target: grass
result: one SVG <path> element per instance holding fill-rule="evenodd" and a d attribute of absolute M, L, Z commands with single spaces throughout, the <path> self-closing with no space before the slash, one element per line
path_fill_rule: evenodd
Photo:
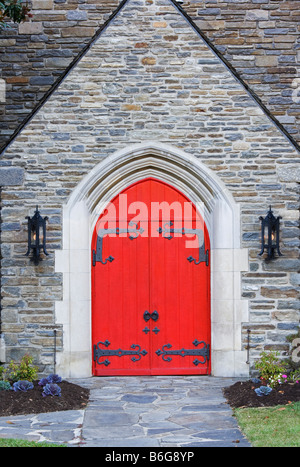
<path fill-rule="evenodd" d="M 289 405 L 261 408 L 246 408 L 236 409 L 234 412 L 241 429 L 253 447 L 300 447 L 300 401 Z"/>
<path fill-rule="evenodd" d="M 0 439 L 0 448 L 3 447 L 66 447 L 66 445 L 43 442 L 37 442 L 29 441 L 18 439 L 14 439 L 8 438 L 10 439 Z"/>

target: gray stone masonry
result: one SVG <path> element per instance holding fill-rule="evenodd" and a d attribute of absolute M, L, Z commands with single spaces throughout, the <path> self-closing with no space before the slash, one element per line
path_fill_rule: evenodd
<path fill-rule="evenodd" d="M 124 7 L 3 154 L 2 164 L 15 170 L 25 171 L 22 185 L 12 187 L 4 186 L 2 192 L 2 325 L 8 358 L 16 358 L 29 349 L 42 367 L 53 364 L 53 330 L 58 329 L 58 352 L 63 347 L 63 338 L 60 323 L 55 322 L 55 301 L 62 300 L 62 277 L 54 270 L 54 251 L 62 248 L 62 210 L 74 188 L 104 158 L 127 145 L 151 140 L 172 145 L 198 158 L 212 170 L 232 193 L 241 210 L 241 247 L 249 249 L 249 270 L 241 277 L 241 297 L 249 302 L 250 322 L 244 323 L 243 340 L 246 346 L 247 328 L 251 329 L 251 360 L 263 349 L 279 349 L 284 355 L 288 350 L 286 336 L 294 332 L 299 323 L 299 154 L 223 63 L 209 48 L 169 0 L 129 0 Z M 49 216 L 48 233 L 49 257 L 36 267 L 25 257 L 27 234 L 25 217 L 32 214 L 37 203 L 45 216 Z M 281 249 L 283 256 L 270 263 L 257 256 L 260 250 L 260 233 L 259 216 L 265 216 L 271 203 L 275 215 L 281 215 Z"/>
<path fill-rule="evenodd" d="M 0 186 L 14 186 L 21 185 L 23 184 L 24 174 L 24 169 L 19 168 L 15 167 L 11 167 L 7 168 L 0 168 Z"/>
<path fill-rule="evenodd" d="M 297 0 L 246 0 L 242 1 L 210 0 L 185 0 L 181 5 L 218 49 L 238 71 L 267 107 L 280 121 L 299 143 L 300 87 L 299 62 L 300 58 L 299 29 L 299 4 Z M 20 123 L 24 120 L 46 92 L 57 77 L 62 73 L 85 44 L 90 40 L 97 28 L 101 26 L 119 5 L 119 0 L 32 0 L 32 18 L 21 26 L 15 25 L 0 33 L 0 78 L 5 81 L 6 92 L 4 101 L 0 98 L 0 148 L 4 145 Z"/>

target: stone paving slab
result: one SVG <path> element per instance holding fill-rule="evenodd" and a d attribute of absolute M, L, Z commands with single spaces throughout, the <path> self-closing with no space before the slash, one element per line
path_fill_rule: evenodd
<path fill-rule="evenodd" d="M 65 411 L 37 414 L 33 414 L 5 417 L 0 417 L 0 438 L 9 438 L 22 439 L 31 441 L 44 442 L 42 441 L 72 445 L 78 445 L 81 440 L 81 432 L 84 415 L 84 410 L 78 410 L 76 411 Z"/>
<path fill-rule="evenodd" d="M 220 378 L 187 376 L 146 376 L 144 377 L 118 377 L 112 378 L 106 377 L 93 379 L 89 387 L 91 391 L 91 401 L 85 412 L 82 433 L 82 446 L 125 447 L 193 447 L 203 446 L 250 447 L 249 443 L 244 437 L 240 431 L 231 409 L 226 403 L 221 389 L 237 380 Z M 128 423 L 125 431 L 124 424 L 127 415 L 132 424 Z M 97 411 L 102 411 L 100 418 Z M 101 419 L 103 423 L 98 424 Z M 116 412 L 120 418 L 116 417 Z"/>
<path fill-rule="evenodd" d="M 11 437 L 39 441 L 45 441 L 65 443 L 69 446 L 86 447 L 180 447 L 184 448 L 199 447 L 250 447 L 250 443 L 245 438 L 240 431 L 231 409 L 226 403 L 222 391 L 223 387 L 233 384 L 237 380 L 224 378 L 188 376 L 144 376 L 142 377 L 103 377 L 72 380 L 72 382 L 91 389 L 90 402 L 85 410 L 71 411 L 8 417 L 0 417 L 0 437 L 6 438 Z"/>

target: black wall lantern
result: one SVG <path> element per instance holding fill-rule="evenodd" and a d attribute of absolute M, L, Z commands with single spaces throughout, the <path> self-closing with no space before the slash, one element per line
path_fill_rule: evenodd
<path fill-rule="evenodd" d="M 46 222 L 49 218 L 47 217 L 42 218 L 39 211 L 37 206 L 34 216 L 32 218 L 26 217 L 28 220 L 28 250 L 25 256 L 29 256 L 32 250 L 32 261 L 37 265 L 42 260 L 41 255 L 42 250 L 47 257 L 49 255 L 46 249 Z"/>
<path fill-rule="evenodd" d="M 280 257 L 282 254 L 279 249 L 280 233 L 279 226 L 281 217 L 275 218 L 272 211 L 270 206 L 266 218 L 260 217 L 261 225 L 261 238 L 262 248 L 259 254 L 261 257 L 266 249 L 267 253 L 267 260 L 272 260 L 275 256 L 275 249 Z"/>

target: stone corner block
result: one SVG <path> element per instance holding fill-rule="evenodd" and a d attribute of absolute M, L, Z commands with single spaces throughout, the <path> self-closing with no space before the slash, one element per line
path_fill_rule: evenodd
<path fill-rule="evenodd" d="M 6 356 L 5 345 L 4 338 L 0 336 L 0 361 L 1 363 L 5 363 L 6 361 Z"/>
<path fill-rule="evenodd" d="M 299 182 L 300 178 L 300 168 L 299 164 L 297 165 L 290 165 L 287 167 L 279 167 L 278 170 L 279 181 L 292 182 Z"/>
<path fill-rule="evenodd" d="M 35 35 L 42 34 L 43 32 L 43 26 L 42 22 L 25 22 L 20 24 L 19 25 L 19 34 L 30 35 Z"/>
<path fill-rule="evenodd" d="M 54 6 L 53 5 L 53 0 L 31 0 L 32 4 L 32 9 L 35 10 L 52 10 Z"/>

